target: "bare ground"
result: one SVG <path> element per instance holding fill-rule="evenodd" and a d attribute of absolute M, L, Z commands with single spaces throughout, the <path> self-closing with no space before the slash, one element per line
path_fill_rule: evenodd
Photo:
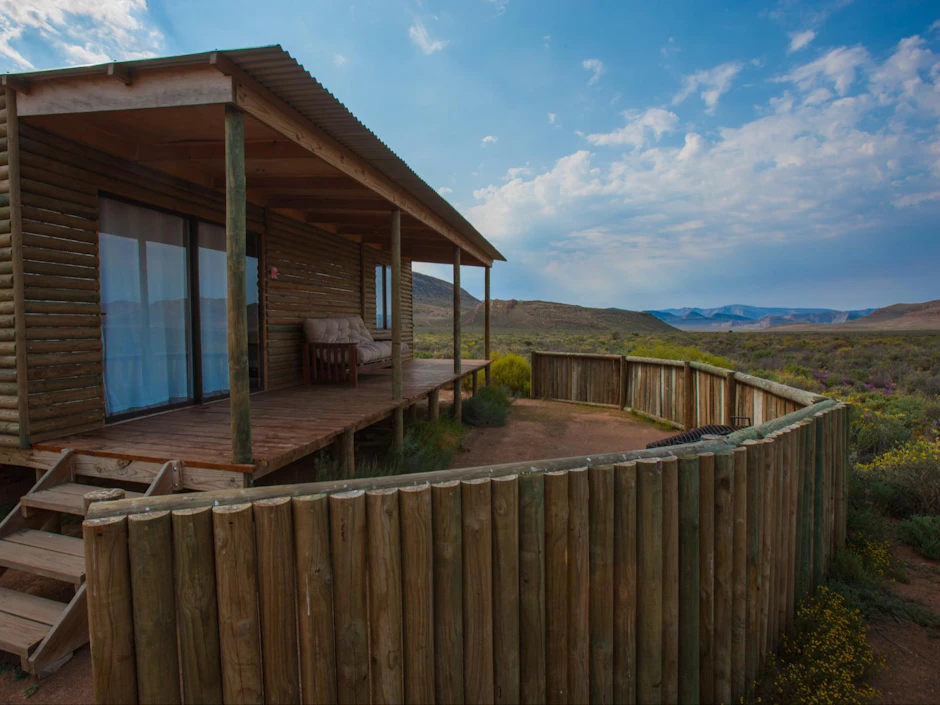
<path fill-rule="evenodd" d="M 934 704 L 940 702 L 940 633 L 914 624 L 900 624 L 894 620 L 880 619 L 874 622 L 870 630 L 870 640 L 876 652 L 886 656 L 888 668 L 873 679 L 872 685 L 882 693 L 882 702 L 892 704 Z M 895 557 L 905 562 L 909 583 L 895 583 L 892 590 L 900 596 L 918 601 L 940 614 L 940 564 L 922 557 L 905 545 L 897 545 L 893 550 Z"/>
<path fill-rule="evenodd" d="M 469 429 L 464 438 L 464 451 L 455 458 L 453 467 L 471 467 L 539 459 L 561 458 L 642 449 L 649 443 L 679 433 L 674 430 L 661 428 L 627 413 L 617 410 L 530 399 L 519 399 L 513 405 L 508 423 L 503 429 Z"/>

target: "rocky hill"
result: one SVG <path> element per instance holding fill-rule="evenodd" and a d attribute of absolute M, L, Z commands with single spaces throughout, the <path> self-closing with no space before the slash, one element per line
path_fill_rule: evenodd
<path fill-rule="evenodd" d="M 526 331 L 545 330 L 585 332 L 594 331 L 611 331 L 647 333 L 662 333 L 675 332 L 674 328 L 648 313 L 612 308 L 603 309 L 540 301 L 492 300 L 491 305 L 491 326 L 494 331 Z M 418 330 L 449 330 L 452 325 L 452 284 L 427 275 L 414 273 L 414 322 Z M 461 289 L 462 326 L 467 330 L 482 329 L 484 316 L 483 302 Z"/>
<path fill-rule="evenodd" d="M 836 325 L 825 326 L 825 330 L 838 331 L 924 331 L 940 330 L 940 299 L 921 303 L 909 304 L 896 304 L 878 309 L 863 317 Z M 787 330 L 810 330 L 808 326 L 788 326 Z"/>

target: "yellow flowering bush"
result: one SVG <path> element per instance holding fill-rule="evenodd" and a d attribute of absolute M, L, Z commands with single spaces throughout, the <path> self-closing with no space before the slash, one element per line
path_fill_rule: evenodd
<path fill-rule="evenodd" d="M 873 501 L 894 516 L 903 517 L 914 514 L 927 515 L 940 514 L 940 440 L 917 439 L 906 442 L 878 456 L 869 463 L 857 466 L 859 479 L 868 490 Z"/>
<path fill-rule="evenodd" d="M 763 694 L 763 699 L 777 702 L 818 704 L 822 705 L 868 703 L 879 697 L 880 693 L 864 681 L 875 672 L 885 667 L 884 657 L 875 656 L 867 637 L 868 629 L 859 611 L 848 608 L 843 596 L 823 585 L 815 595 L 803 601 L 798 610 L 795 637 L 784 639 L 779 658 L 775 658 L 776 673 L 769 691 Z"/>

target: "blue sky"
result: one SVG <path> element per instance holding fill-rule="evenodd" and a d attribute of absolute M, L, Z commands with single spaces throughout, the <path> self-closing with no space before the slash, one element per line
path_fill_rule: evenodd
<path fill-rule="evenodd" d="M 328 2 L 145 0 L 0 0 L 0 71 L 276 43 L 281 44 L 503 251 L 510 261 L 494 268 L 494 297 L 533 298 L 638 309 L 734 303 L 851 308 L 940 298 L 940 8 L 933 2 L 844 0 L 831 2 L 621 3 L 506 0 Z M 481 293 L 482 273 L 466 267 L 463 280 L 471 293 Z M 447 267 L 418 267 L 449 279 Z"/>

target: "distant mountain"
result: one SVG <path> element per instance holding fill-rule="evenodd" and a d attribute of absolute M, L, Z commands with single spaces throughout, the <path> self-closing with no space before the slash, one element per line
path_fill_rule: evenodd
<path fill-rule="evenodd" d="M 785 325 L 800 324 L 833 324 L 854 320 L 871 313 L 874 309 L 840 311 L 829 309 L 801 308 L 757 307 L 737 304 L 713 308 L 684 308 L 649 311 L 652 315 L 669 324 L 682 330 L 697 331 L 722 330 L 734 329 L 739 330 L 761 330 Z"/>
<path fill-rule="evenodd" d="M 827 326 L 827 330 L 864 331 L 899 331 L 903 330 L 912 331 L 927 331 L 940 330 L 940 299 L 926 302 L 913 304 L 897 304 L 877 309 L 865 316 L 843 322 L 835 322 L 837 325 Z M 804 330 L 804 326 L 794 327 L 794 329 Z"/>
<path fill-rule="evenodd" d="M 493 330 L 512 331 L 560 330 L 569 331 L 607 331 L 655 333 L 676 332 L 673 328 L 651 314 L 614 308 L 603 309 L 540 301 L 491 300 L 491 325 Z M 435 330 L 448 330 L 452 325 L 452 284 L 431 276 L 415 273 L 413 295 L 414 321 L 416 329 Z M 461 289 L 462 326 L 466 329 L 483 329 L 484 305 L 480 300 Z"/>

